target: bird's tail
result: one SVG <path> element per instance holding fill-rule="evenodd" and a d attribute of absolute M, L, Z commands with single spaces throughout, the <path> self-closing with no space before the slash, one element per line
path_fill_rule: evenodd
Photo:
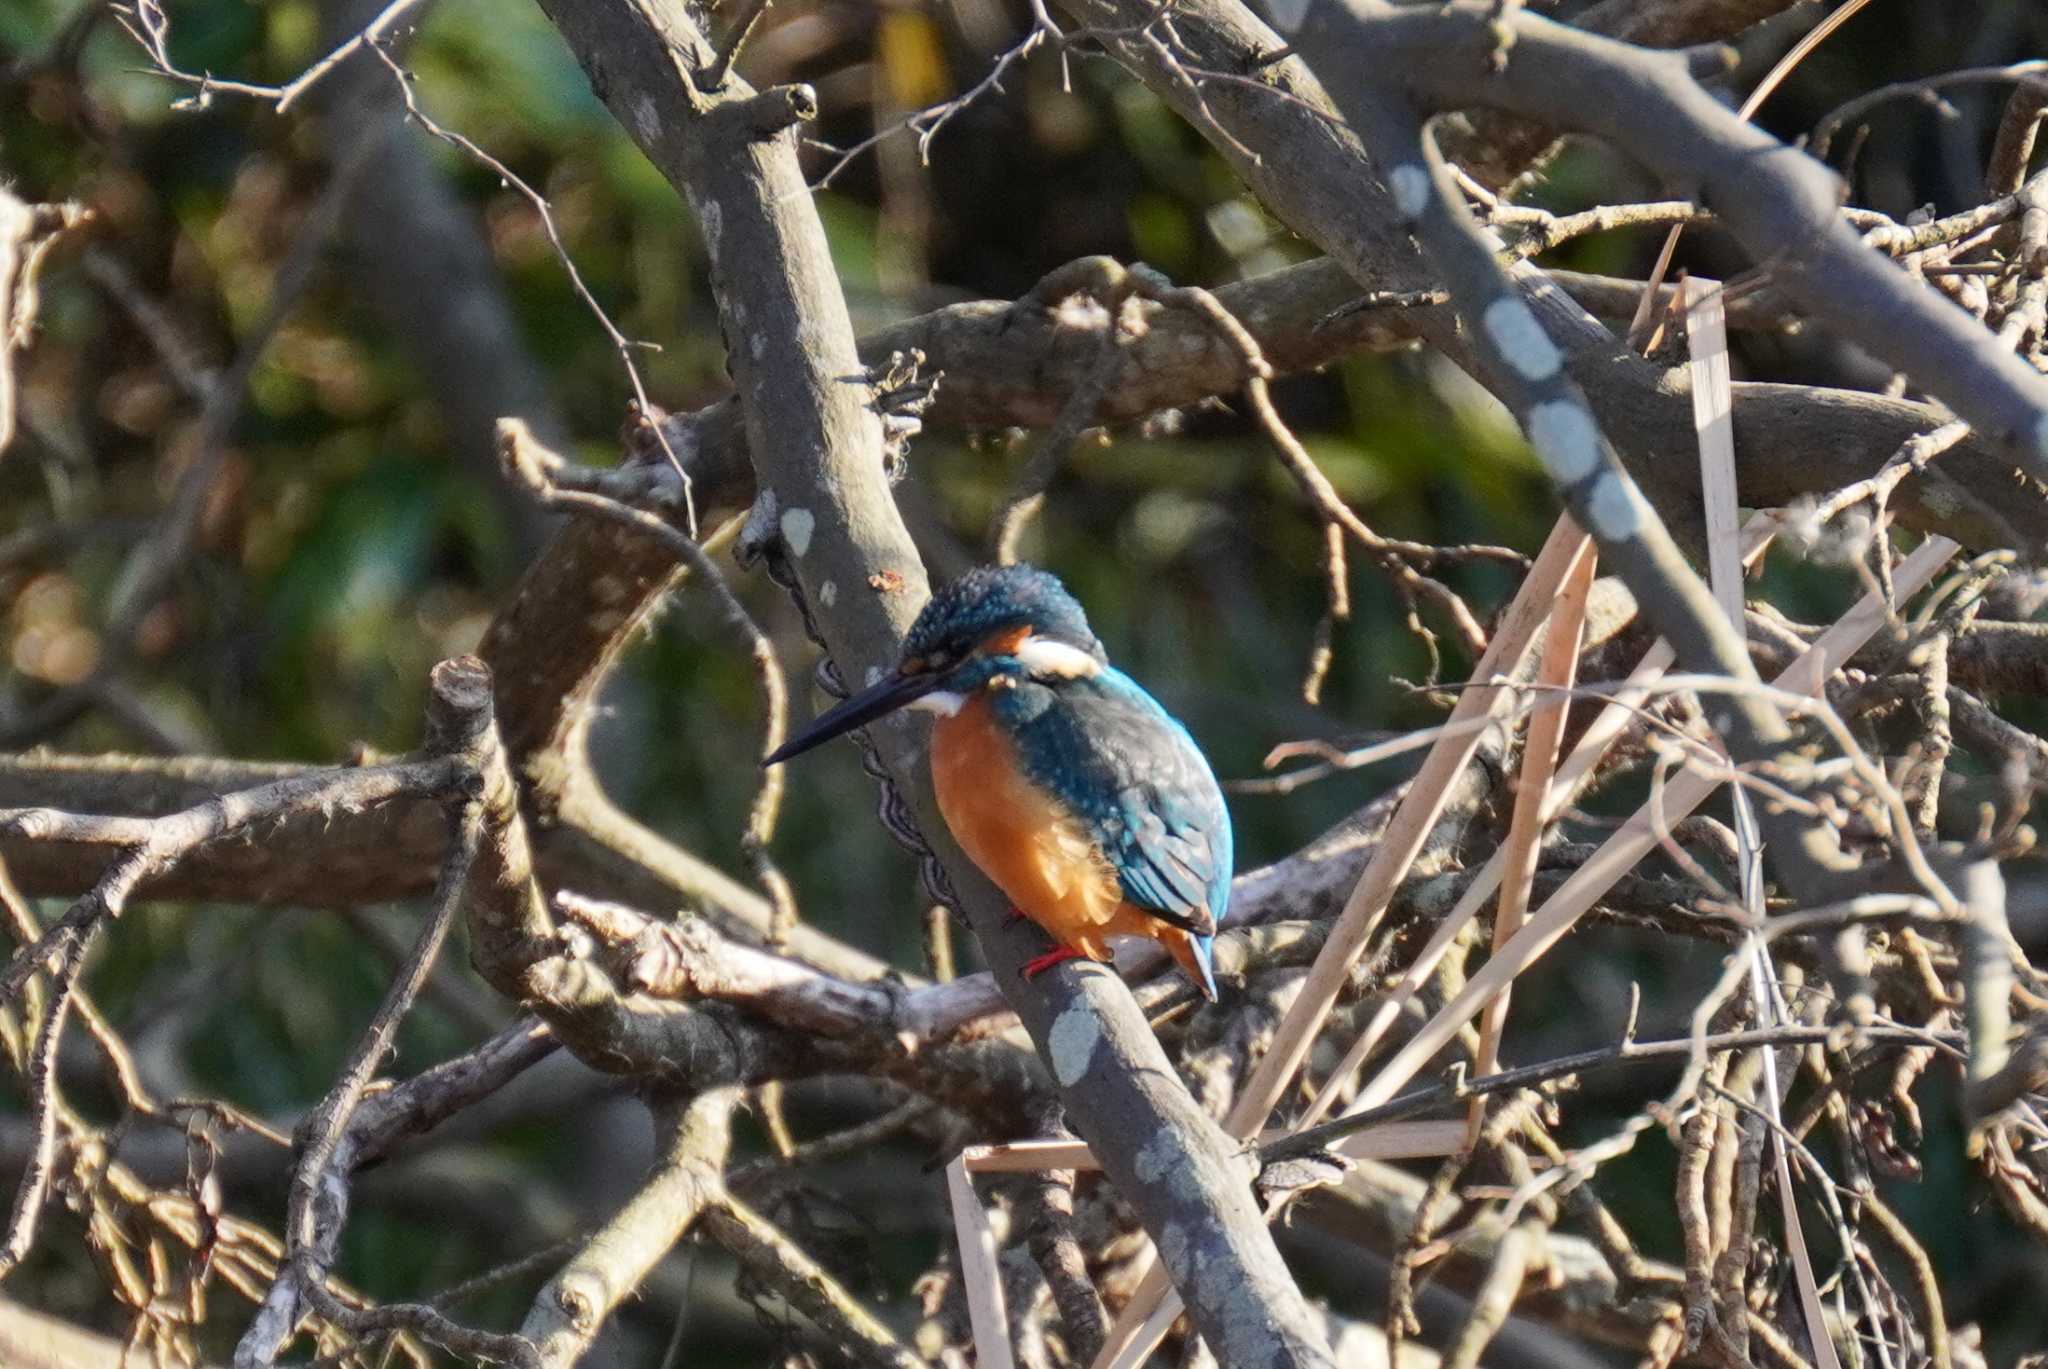
<path fill-rule="evenodd" d="M 1168 939 L 1168 949 L 1174 960 L 1201 990 L 1208 1001 L 1215 1002 L 1219 996 L 1213 975 L 1212 952 L 1214 937 L 1181 932 L 1178 936 Z"/>

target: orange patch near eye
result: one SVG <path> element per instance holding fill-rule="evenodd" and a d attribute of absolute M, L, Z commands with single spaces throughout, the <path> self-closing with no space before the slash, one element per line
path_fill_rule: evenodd
<path fill-rule="evenodd" d="M 1028 626 L 1021 626 L 992 636 L 984 641 L 980 649 L 983 655 L 1012 655 L 1032 633 Z"/>

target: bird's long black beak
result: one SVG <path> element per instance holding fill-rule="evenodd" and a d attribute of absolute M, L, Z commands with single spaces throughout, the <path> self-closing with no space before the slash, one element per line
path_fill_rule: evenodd
<path fill-rule="evenodd" d="M 814 748 L 824 742 L 900 709 L 940 687 L 943 682 L 942 674 L 935 672 L 909 675 L 893 674 L 867 689 L 844 700 L 818 717 L 763 760 L 764 767 L 778 764 Z"/>

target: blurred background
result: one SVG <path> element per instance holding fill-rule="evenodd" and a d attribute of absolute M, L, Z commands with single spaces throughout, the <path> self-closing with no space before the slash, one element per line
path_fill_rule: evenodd
<path fill-rule="evenodd" d="M 295 110 L 176 86 L 158 77 L 101 4 L 11 0 L 0 6 L 0 172 L 23 198 L 88 204 L 97 224 L 45 272 L 40 333 L 20 362 L 24 427 L 0 471 L 0 745 L 322 762 L 415 744 L 429 665 L 470 648 L 550 528 L 497 478 L 487 421 L 517 410 L 595 465 L 613 462 L 629 382 L 527 201 L 474 160 L 407 127 L 379 142 L 392 105 L 389 73 L 360 57 Z M 1220 285 L 1313 255 L 1261 210 L 1193 130 L 1106 60 L 1038 55 L 945 124 L 925 148 L 900 131 L 848 159 L 838 153 L 971 86 L 1026 32 L 1026 6 L 999 0 L 932 5 L 791 0 L 770 7 L 740 66 L 753 81 L 811 81 L 824 109 L 809 167 L 860 331 L 963 299 L 1016 297 L 1052 268 L 1091 252 L 1152 263 L 1180 282 Z M 1382 577 L 1353 560 L 1354 621 L 1342 630 L 1320 709 L 1301 701 L 1301 671 L 1324 603 L 1318 528 L 1261 438 L 1224 405 L 1082 443 L 1024 546 L 1077 591 L 1114 658 L 1189 723 L 1225 779 L 1255 777 L 1269 747 L 1295 737 L 1361 738 L 1432 722 L 1428 657 Z M 671 189 L 614 124 L 537 8 L 437 0 L 406 45 L 421 107 L 545 193 L 575 265 L 635 351 L 649 397 L 680 411 L 728 392 L 698 232 Z M 289 1119 L 322 1095 L 409 939 L 415 913 L 143 905 L 109 938 L 91 983 L 164 1091 L 220 1094 L 263 1116 Z M 575 1231 L 624 1196 L 648 1152 L 642 1113 L 559 1060 L 553 1078 L 417 1162 L 401 1157 L 361 1187 L 343 1271 L 376 1295 L 417 1296 Z M 1558 506 L 1506 416 L 1437 358 L 1362 355 L 1278 387 L 1280 405 L 1344 497 L 1383 534 L 1536 548 Z M 758 694 L 710 608 L 684 595 L 616 679 L 595 744 L 605 784 L 623 807 L 732 872 L 754 773 Z M 796 776 L 775 851 L 809 921 L 923 972 L 922 905 L 907 862 L 868 818 L 873 795 L 846 747 Z M 1797 71 L 1759 120 L 1789 138 L 1872 85 L 2048 51 L 2043 7 L 2020 0 L 1879 0 Z M 1953 1113 L 1928 1116 L 1927 1176 L 1891 1195 L 1965 1298 L 1950 1317 L 1985 1322 L 1998 1361 L 2048 1342 L 2048 1271 L 1968 1174 Z M 1644 988 L 1646 1034 L 1681 1020 L 1719 952 L 1610 928 L 1517 994 L 1512 1056 L 1525 1061 L 1614 1039 L 1632 980 Z M 865 1157 L 784 1196 L 783 1218 L 899 1296 L 944 1239 L 938 1179 L 911 1153 Z M 1974 205 L 2003 89 L 1959 89 L 1949 112 L 1898 101 L 1873 114 L 1853 167 L 1853 200 L 1894 214 Z M 287 81 L 379 6 L 186 0 L 168 7 L 176 66 L 263 83 Z M 932 430 L 916 443 L 899 497 L 937 573 L 977 562 L 1030 437 Z M 84 708 L 66 691 L 103 667 L 128 556 L 204 448 L 206 396 L 268 329 L 197 524 L 196 554 L 132 625 L 109 693 Z M 764 1363 L 778 1338 L 715 1258 L 679 1253 L 604 1342 L 605 1363 L 651 1363 L 673 1331 L 707 1363 Z M 1283 856 L 1400 778 L 1398 763 L 1232 804 L 1245 868 Z M 476 1043 L 509 1014 L 453 955 L 391 1069 L 404 1074 Z M 122 1329 L 77 1242 L 50 1242 L 6 1293 L 89 1326 Z M 1858 356 L 1810 336 L 1738 341 L 1738 375 L 1853 385 L 1883 382 Z M 1573 146 L 1528 198 L 1554 210 L 1656 196 L 1640 174 L 1598 148 Z M 1602 1180 L 1602 1195 L 1671 1256 L 1669 1148 L 1647 1145 Z M 1761 591 L 1801 621 L 1840 610 L 1855 582 L 1841 567 L 1779 559 Z M 774 587 L 735 572 L 737 589 L 782 644 L 804 716 L 813 654 Z M 1551 264 L 1640 277 L 1661 229 L 1574 242 Z M 274 1224 L 284 1198 L 282 1165 L 226 1172 L 232 1207 Z M 1680 263 L 1722 277 L 1744 264 L 1711 232 L 1690 233 Z M 1646 1086 L 1634 1075 L 1585 1111 L 1589 1132 L 1634 1108 Z M 1484 613 L 1512 582 L 1482 567 L 1448 577 Z M 517 1320 L 522 1284 L 473 1303 L 478 1322 Z M 1749 78 L 1797 35 L 1787 27 L 1750 43 Z M 1471 666 L 1428 612 L 1451 680 Z M 830 1115 L 824 1090 L 793 1100 L 797 1118 Z"/>

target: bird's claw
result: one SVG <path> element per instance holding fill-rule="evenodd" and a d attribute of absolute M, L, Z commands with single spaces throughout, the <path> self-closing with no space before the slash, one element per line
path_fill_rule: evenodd
<path fill-rule="evenodd" d="M 1072 947 L 1061 947 L 1027 961 L 1021 969 L 1021 977 L 1028 982 L 1047 970 L 1066 961 L 1085 958 L 1082 952 Z"/>

